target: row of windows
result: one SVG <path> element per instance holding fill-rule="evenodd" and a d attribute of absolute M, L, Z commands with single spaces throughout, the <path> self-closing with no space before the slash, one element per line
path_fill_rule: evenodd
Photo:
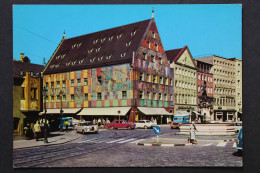
<path fill-rule="evenodd" d="M 235 77 L 235 73 L 233 72 L 226 71 L 224 70 L 214 69 L 214 74 L 216 74 L 229 77 Z"/>
<path fill-rule="evenodd" d="M 227 89 L 216 89 L 215 87 L 214 92 L 214 94 L 227 95 L 235 95 L 235 90 Z"/>
<path fill-rule="evenodd" d="M 230 98 L 217 98 L 216 101 L 217 106 L 235 106 L 235 100 Z"/>
<path fill-rule="evenodd" d="M 214 64 L 217 65 L 224 66 L 229 68 L 233 68 L 236 66 L 234 64 L 226 62 L 215 60 L 214 59 Z"/>
<path fill-rule="evenodd" d="M 38 89 L 36 88 L 31 88 L 30 94 L 31 96 L 31 100 L 37 100 L 38 98 Z M 21 87 L 21 99 L 24 100 L 25 98 L 25 87 Z"/>
<path fill-rule="evenodd" d="M 196 104 L 196 96 L 185 95 L 179 94 L 180 95 L 176 94 L 175 99 L 175 103 L 184 104 Z"/>
<path fill-rule="evenodd" d="M 147 58 L 147 54 L 145 53 L 143 53 L 142 58 L 143 60 L 147 61 L 148 59 Z M 151 62 L 155 62 L 155 56 L 153 55 L 151 55 L 151 61 L 150 59 Z M 158 59 L 160 65 L 161 64 L 163 63 L 162 58 L 163 57 L 159 57 Z"/>
<path fill-rule="evenodd" d="M 213 94 L 213 88 L 211 87 L 207 87 L 206 91 L 207 89 L 207 93 L 212 94 Z M 201 92 L 202 88 L 201 86 L 198 86 L 198 92 Z"/>
<path fill-rule="evenodd" d="M 214 79 L 214 84 L 217 85 L 224 85 L 231 86 L 235 86 L 235 82 L 230 80 L 224 80 L 218 79 Z"/>
<path fill-rule="evenodd" d="M 140 81 L 144 81 L 149 82 L 156 83 L 160 82 L 158 83 L 160 84 L 169 85 L 169 80 L 166 76 L 166 78 L 162 78 L 164 77 L 148 74 L 146 74 L 146 77 L 144 73 L 140 73 Z M 173 86 L 172 79 L 170 79 L 170 85 Z M 159 82 L 158 79 L 159 77 Z"/>
<path fill-rule="evenodd" d="M 85 78 L 83 79 L 83 85 L 86 86 L 88 85 L 88 78 Z M 81 86 L 82 85 L 81 81 L 82 83 L 82 80 L 81 79 L 77 79 L 77 86 Z M 71 87 L 75 86 L 75 80 L 73 79 L 74 80 L 70 80 L 70 85 Z M 66 82 L 64 79 L 62 82 L 62 88 L 66 87 Z M 60 81 L 56 81 L 56 88 L 60 88 Z M 50 82 L 50 88 L 54 88 L 54 82 Z M 101 77 L 98 77 L 98 82 L 101 83 Z M 46 82 L 46 87 L 49 88 L 49 82 Z"/>
<path fill-rule="evenodd" d="M 202 75 L 198 74 L 198 80 L 202 80 L 210 82 L 212 82 L 212 77 L 210 76 L 205 75 L 201 74 Z"/>
<path fill-rule="evenodd" d="M 192 72 L 187 70 L 175 68 L 175 74 L 182 75 L 187 77 L 196 78 L 196 72 Z"/>
<path fill-rule="evenodd" d="M 144 91 L 140 91 L 139 98 L 142 99 L 146 99 L 144 98 L 148 99 L 152 100 L 150 99 L 157 100 L 163 100 L 163 97 L 161 96 L 164 96 L 164 100 L 167 101 L 169 96 L 170 96 L 170 101 L 173 101 L 173 96 L 171 93 L 170 95 L 166 94 L 156 93 L 146 92 L 146 96 L 144 95 L 145 93 Z"/>
<path fill-rule="evenodd" d="M 181 88 L 189 89 L 196 90 L 196 84 L 187 83 L 179 81 L 176 80 L 175 83 L 175 87 L 178 88 L 178 87 Z"/>

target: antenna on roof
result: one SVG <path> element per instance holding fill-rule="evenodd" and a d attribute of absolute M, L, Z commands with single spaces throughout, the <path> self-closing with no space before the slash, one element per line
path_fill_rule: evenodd
<path fill-rule="evenodd" d="M 152 18 L 154 18 L 154 8 L 152 8 Z"/>
<path fill-rule="evenodd" d="M 45 57 L 43 59 L 43 65 L 46 66 Z"/>
<path fill-rule="evenodd" d="M 65 31 L 64 29 L 63 38 L 64 40 L 65 38 Z"/>

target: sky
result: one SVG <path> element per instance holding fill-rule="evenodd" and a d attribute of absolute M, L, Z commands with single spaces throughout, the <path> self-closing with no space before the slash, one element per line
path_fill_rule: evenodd
<path fill-rule="evenodd" d="M 167 50 L 182 48 L 187 45 L 192 53 L 193 58 L 215 55 L 227 58 L 234 58 L 242 59 L 242 5 L 238 4 L 221 4 L 175 5 L 161 5 L 156 4 L 152 5 L 13 5 L 13 59 L 19 60 L 20 53 L 24 53 L 24 55 L 30 57 L 31 63 L 43 65 L 43 57 L 47 63 L 62 39 L 64 30 L 67 38 L 75 37 L 115 27 L 129 24 L 152 18 L 152 7 L 154 10 L 154 17 L 165 52 Z"/>

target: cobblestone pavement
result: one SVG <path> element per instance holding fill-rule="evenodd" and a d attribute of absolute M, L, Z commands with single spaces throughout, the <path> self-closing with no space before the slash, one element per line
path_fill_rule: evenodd
<path fill-rule="evenodd" d="M 154 137 L 152 129 L 137 129 L 133 130 L 103 130 L 98 133 L 100 134 L 90 134 L 84 135 L 78 140 L 65 144 L 57 146 L 48 146 L 33 148 L 14 150 L 13 155 L 14 163 L 14 167 L 138 167 L 191 166 L 217 166 L 238 167 L 242 166 L 242 157 L 237 155 L 237 151 L 234 146 L 234 142 L 223 142 L 211 140 L 200 140 L 198 145 L 171 147 L 156 147 L 140 146 L 136 145 L 136 142 Z M 162 132 L 161 136 L 170 136 L 178 132 L 167 127 L 162 127 Z"/>

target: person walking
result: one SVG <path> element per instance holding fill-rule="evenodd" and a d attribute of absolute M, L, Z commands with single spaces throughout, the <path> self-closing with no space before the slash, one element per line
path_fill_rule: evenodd
<path fill-rule="evenodd" d="M 100 127 L 101 123 L 101 119 L 99 117 L 98 122 L 98 127 Z"/>
<path fill-rule="evenodd" d="M 64 124 L 66 128 L 66 133 L 68 130 L 69 122 L 66 120 Z"/>
<path fill-rule="evenodd" d="M 195 133 L 196 130 L 198 133 L 198 130 L 197 130 L 194 122 L 193 121 L 189 128 L 190 137 L 189 138 L 189 143 L 197 144 Z"/>
<path fill-rule="evenodd" d="M 41 132 L 40 123 L 39 125 L 38 120 L 34 126 L 35 138 L 37 142 L 39 138 L 39 136 Z"/>

